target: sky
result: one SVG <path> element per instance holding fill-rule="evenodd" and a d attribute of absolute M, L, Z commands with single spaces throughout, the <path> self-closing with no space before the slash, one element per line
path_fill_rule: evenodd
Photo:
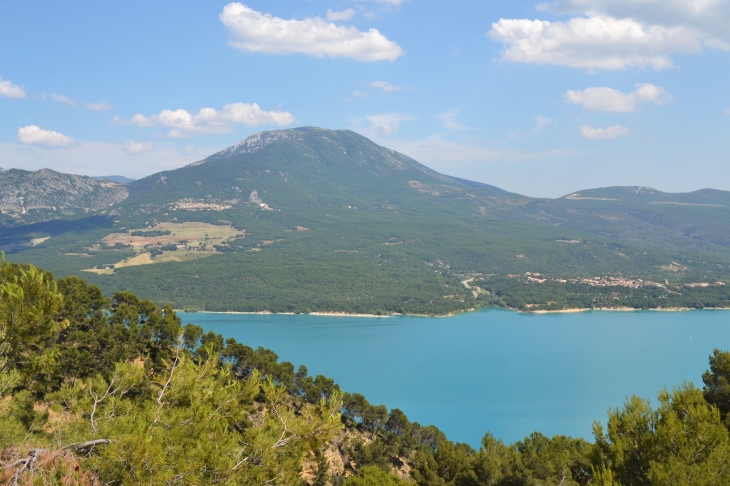
<path fill-rule="evenodd" d="M 445 174 L 483 182 L 529 196 L 558 197 L 583 189 L 620 185 L 647 186 L 670 192 L 686 192 L 708 187 L 730 191 L 730 0 L 320 0 L 170 1 L 0 1 L 0 168 L 43 169 L 86 175 L 120 175 L 137 178 L 200 160 L 259 131 L 305 126 L 353 130 Z"/>

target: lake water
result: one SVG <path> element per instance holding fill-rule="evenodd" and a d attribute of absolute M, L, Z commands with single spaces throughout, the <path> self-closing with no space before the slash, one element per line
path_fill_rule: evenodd
<path fill-rule="evenodd" d="M 708 367 L 708 358 L 714 348 L 730 350 L 730 311 L 657 312 L 594 312 L 534 315 L 491 309 L 445 318 L 427 318 L 403 316 L 385 318 L 297 315 L 252 315 L 180 313 L 184 323 L 191 322 L 253 347 L 262 346 L 274 350 L 283 361 L 306 365 L 311 375 L 322 374 L 333 378 L 346 391 L 362 393 L 372 403 L 403 410 L 411 421 L 438 426 L 452 440 L 478 446 L 486 430 L 510 444 L 536 430 L 548 435 L 563 434 L 592 439 L 591 427 L 594 420 L 605 422 L 608 408 L 620 406 L 626 397 L 635 394 L 656 402 L 657 392 L 664 387 L 676 386 L 687 380 L 701 386 L 701 375 Z"/>

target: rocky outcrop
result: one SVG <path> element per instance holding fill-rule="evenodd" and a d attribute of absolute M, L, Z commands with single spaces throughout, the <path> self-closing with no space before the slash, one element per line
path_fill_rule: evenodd
<path fill-rule="evenodd" d="M 43 169 L 33 172 L 16 169 L 11 169 L 0 172 L 0 211 L 5 214 L 22 215 L 35 211 L 54 212 L 65 214 L 103 210 L 127 198 L 129 193 L 125 186 L 106 180 L 96 180 L 90 177 L 60 173 L 49 169 Z"/>
<path fill-rule="evenodd" d="M 284 140 L 290 137 L 290 132 L 283 130 L 278 131 L 267 131 L 255 133 L 251 135 L 244 140 L 213 155 L 203 160 L 189 164 L 189 166 L 193 166 L 216 160 L 228 158 L 237 155 L 245 153 L 252 153 L 257 151 L 276 141 Z"/>

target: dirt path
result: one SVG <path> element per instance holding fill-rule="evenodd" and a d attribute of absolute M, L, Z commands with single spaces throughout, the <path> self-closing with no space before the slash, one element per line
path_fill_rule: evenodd
<path fill-rule="evenodd" d="M 474 297 L 477 298 L 479 294 L 477 290 L 471 287 L 469 284 L 475 280 L 475 278 L 469 278 L 461 282 L 467 289 L 471 291 Z"/>

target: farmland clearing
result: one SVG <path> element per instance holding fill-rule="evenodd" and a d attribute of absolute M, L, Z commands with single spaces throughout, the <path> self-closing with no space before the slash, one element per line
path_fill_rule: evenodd
<path fill-rule="evenodd" d="M 134 229 L 121 233 L 113 233 L 103 238 L 95 249 L 100 251 L 124 248 L 130 248 L 139 254 L 120 261 L 112 265 L 100 265 L 95 268 L 86 269 L 83 271 L 104 275 L 113 274 L 116 269 L 133 266 L 173 262 L 183 262 L 212 256 L 218 253 L 213 246 L 227 243 L 233 239 L 245 237 L 245 230 L 238 230 L 229 225 L 215 225 L 197 222 L 188 222 L 184 223 L 161 223 L 152 227 L 141 229 Z"/>

